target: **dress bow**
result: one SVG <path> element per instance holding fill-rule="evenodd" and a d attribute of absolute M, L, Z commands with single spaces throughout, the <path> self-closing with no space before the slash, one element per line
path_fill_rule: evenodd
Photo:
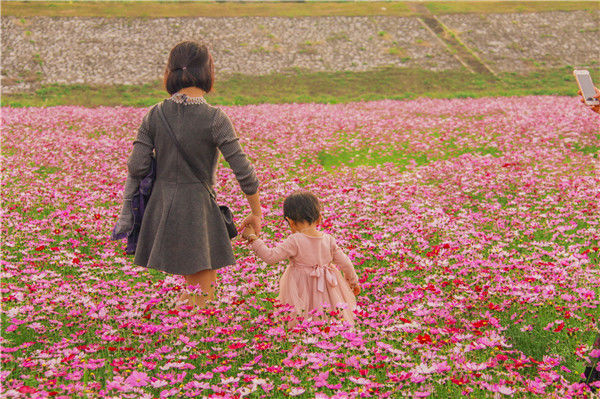
<path fill-rule="evenodd" d="M 319 292 L 325 292 L 325 285 L 326 281 L 330 286 L 336 286 L 338 283 L 337 278 L 330 265 L 315 265 L 310 275 L 317 278 L 317 288 Z"/>

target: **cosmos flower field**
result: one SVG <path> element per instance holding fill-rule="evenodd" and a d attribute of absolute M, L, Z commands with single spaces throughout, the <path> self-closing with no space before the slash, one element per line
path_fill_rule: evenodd
<path fill-rule="evenodd" d="M 439 100 L 385 101 L 333 105 L 301 104 L 225 107 L 259 176 L 265 220 L 262 236 L 271 244 L 288 234 L 281 212 L 283 197 L 301 187 L 313 191 L 324 203 L 323 229 L 332 234 L 353 260 L 362 285 L 354 329 L 336 322 L 307 322 L 288 330 L 289 309 L 274 302 L 285 263 L 269 267 L 256 259 L 242 242 L 234 242 L 238 264 L 219 271 L 218 299 L 204 310 L 174 308 L 183 283 L 182 279 L 134 266 L 121 243 L 107 239 L 119 212 L 127 156 L 146 108 L 2 108 L 2 314 L 1 363 L 2 397 L 105 397 L 109 398 L 246 397 L 358 398 L 363 397 L 453 398 L 465 395 L 475 398 L 524 397 L 591 398 L 589 387 L 581 383 L 582 371 L 598 350 L 592 350 L 600 304 L 600 161 L 600 117 L 585 109 L 575 97 L 528 97 Z M 218 172 L 219 202 L 227 203 L 241 220 L 249 211 L 231 171 L 222 165 Z"/>

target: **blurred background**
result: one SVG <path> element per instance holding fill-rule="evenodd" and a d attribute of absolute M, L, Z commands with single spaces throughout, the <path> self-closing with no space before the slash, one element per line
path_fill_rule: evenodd
<path fill-rule="evenodd" d="M 442 1 L 438 2 L 380 1 L 238 2 L 234 1 L 102 2 L 89 1 L 43 2 L 2 1 L 2 104 L 10 106 L 77 104 L 88 106 L 107 105 L 150 106 L 165 96 L 161 80 L 169 50 L 182 39 L 206 42 L 212 50 L 218 82 L 208 101 L 217 104 L 246 104 L 268 102 L 343 102 L 389 98 L 398 99 L 421 97 L 478 97 L 482 96 L 544 94 L 575 95 L 577 90 L 572 74 L 572 68 L 588 68 L 597 85 L 600 80 L 600 1 Z"/>

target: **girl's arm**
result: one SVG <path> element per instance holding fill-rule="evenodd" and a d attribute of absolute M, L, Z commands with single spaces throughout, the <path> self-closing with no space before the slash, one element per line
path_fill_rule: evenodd
<path fill-rule="evenodd" d="M 359 286 L 358 277 L 350 259 L 348 257 L 339 247 L 333 237 L 331 237 L 332 249 L 333 263 L 339 266 L 343 273 L 345 278 L 353 289 Z"/>
<path fill-rule="evenodd" d="M 257 256 L 268 264 L 274 264 L 286 259 L 296 256 L 297 252 L 297 245 L 295 239 L 290 236 L 273 248 L 268 248 L 264 242 L 260 239 L 256 239 L 251 242 L 251 247 Z"/>

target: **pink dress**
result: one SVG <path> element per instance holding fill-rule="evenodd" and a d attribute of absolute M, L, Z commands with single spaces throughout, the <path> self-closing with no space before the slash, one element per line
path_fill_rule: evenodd
<path fill-rule="evenodd" d="M 320 237 L 314 237 L 301 233 L 294 233 L 274 248 L 268 248 L 261 239 L 257 239 L 250 244 L 256 255 L 268 264 L 274 264 L 288 258 L 290 263 L 280 280 L 280 291 L 277 299 L 282 303 L 293 305 L 298 315 L 307 318 L 311 310 L 317 310 L 326 312 L 330 310 L 339 311 L 346 321 L 353 325 L 353 312 L 356 306 L 356 299 L 351 288 L 358 285 L 358 278 L 350 260 L 337 245 L 334 238 L 327 234 Z M 344 277 L 339 271 L 332 263 L 338 266 L 343 271 Z"/>

